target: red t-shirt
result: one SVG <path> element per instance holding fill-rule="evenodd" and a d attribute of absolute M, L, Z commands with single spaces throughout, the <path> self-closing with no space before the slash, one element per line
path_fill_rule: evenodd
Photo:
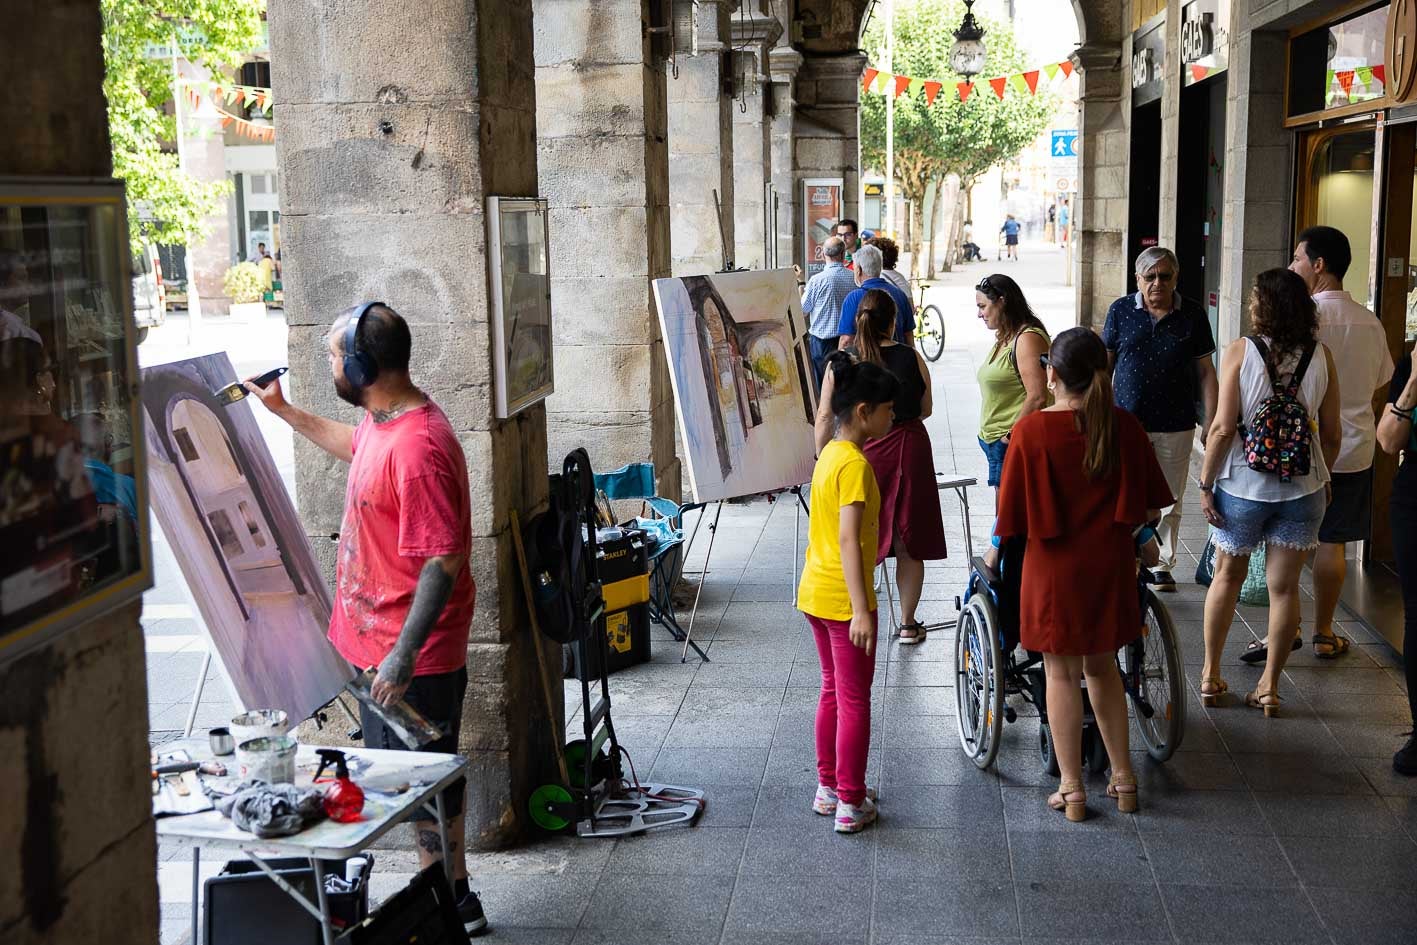
<path fill-rule="evenodd" d="M 392 649 L 408 613 L 421 570 L 429 557 L 471 552 L 470 494 L 464 453 L 444 412 L 429 400 L 427 405 L 410 411 L 393 420 L 377 425 L 367 414 L 355 430 L 337 567 L 337 589 L 328 636 L 338 651 L 359 668 L 377 666 Z M 456 578 L 451 598 L 415 661 L 415 676 L 448 672 L 463 668 L 476 595 L 469 565 Z"/>

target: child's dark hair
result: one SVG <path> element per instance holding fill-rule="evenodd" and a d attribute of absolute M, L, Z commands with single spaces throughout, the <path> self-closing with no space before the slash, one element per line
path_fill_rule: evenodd
<path fill-rule="evenodd" d="M 895 376 L 882 366 L 867 361 L 859 361 L 847 352 L 839 351 L 830 355 L 827 360 L 827 368 L 832 372 L 833 386 L 830 408 L 838 428 L 846 420 L 857 405 L 864 403 L 873 406 L 894 401 L 899 389 L 899 382 Z"/>

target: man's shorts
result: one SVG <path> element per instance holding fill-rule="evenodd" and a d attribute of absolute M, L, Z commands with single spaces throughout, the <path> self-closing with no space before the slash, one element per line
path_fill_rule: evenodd
<path fill-rule="evenodd" d="M 1266 502 L 1231 496 L 1219 485 L 1214 494 L 1216 509 L 1224 523 L 1215 529 L 1215 544 L 1221 551 L 1234 556 L 1247 556 L 1263 543 L 1303 551 L 1313 550 L 1319 543 L 1319 525 L 1323 517 L 1326 494 L 1322 488 L 1308 495 L 1284 501 Z"/>
<path fill-rule="evenodd" d="M 365 746 L 372 749 L 413 750 L 451 754 L 457 753 L 464 694 L 469 683 L 466 668 L 446 673 L 415 676 L 404 697 L 405 701 L 446 734 L 419 749 L 410 748 L 373 712 L 361 702 L 360 713 Z M 459 779 L 442 792 L 445 818 L 452 819 L 463 812 L 466 779 Z M 436 817 L 421 807 L 412 819 L 419 821 L 434 821 Z"/>
<path fill-rule="evenodd" d="M 1374 477 L 1373 466 L 1365 470 L 1351 473 L 1333 473 L 1331 479 L 1332 499 L 1319 530 L 1319 540 L 1324 543 L 1342 543 L 1368 540 L 1371 536 L 1372 512 L 1372 498 Z"/>
<path fill-rule="evenodd" d="M 988 465 L 987 484 L 992 487 L 998 487 L 1000 483 L 1005 456 L 1008 444 L 1004 438 L 988 443 L 979 437 L 979 444 L 986 456 Z"/>

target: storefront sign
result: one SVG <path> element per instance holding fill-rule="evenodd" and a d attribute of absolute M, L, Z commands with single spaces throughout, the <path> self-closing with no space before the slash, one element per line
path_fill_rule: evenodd
<path fill-rule="evenodd" d="M 1403 104 L 1417 99 L 1414 93 L 1417 89 L 1417 0 L 1394 0 L 1389 8 L 1385 47 L 1387 67 L 1388 92 L 1394 104 Z"/>
<path fill-rule="evenodd" d="M 1230 4 L 1229 0 L 1194 0 L 1183 7 L 1180 46 L 1183 82 L 1187 87 L 1224 71 L 1228 65 L 1228 57 Z"/>
<path fill-rule="evenodd" d="M 804 181 L 803 215 L 804 219 L 804 271 L 807 278 L 825 269 L 824 243 L 834 232 L 837 221 L 843 216 L 843 203 L 842 199 L 844 182 L 841 178 L 828 179 L 809 179 Z"/>
<path fill-rule="evenodd" d="M 1165 18 L 1164 13 L 1148 23 L 1144 28 L 1133 35 L 1131 67 L 1132 75 L 1132 106 L 1137 107 L 1159 100 L 1162 93 L 1162 65 L 1165 60 Z"/>

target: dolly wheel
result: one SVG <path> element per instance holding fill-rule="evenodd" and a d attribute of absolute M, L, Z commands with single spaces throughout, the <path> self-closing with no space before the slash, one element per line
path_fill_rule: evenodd
<path fill-rule="evenodd" d="M 537 825 L 550 832 L 560 832 L 566 830 L 571 822 L 555 811 L 559 805 L 569 804 L 573 801 L 572 794 L 559 784 L 548 784 L 535 789 L 528 802 L 529 813 L 532 819 Z"/>

